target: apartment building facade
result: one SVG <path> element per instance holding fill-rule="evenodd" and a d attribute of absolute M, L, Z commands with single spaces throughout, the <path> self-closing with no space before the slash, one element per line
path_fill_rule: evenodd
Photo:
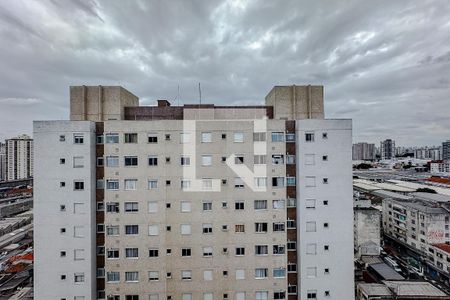
<path fill-rule="evenodd" d="M 6 180 L 6 146 L 4 143 L 0 143 L 0 181 L 2 181 Z"/>
<path fill-rule="evenodd" d="M 120 87 L 84 87 L 71 87 L 71 121 L 35 121 L 34 128 L 36 147 L 35 204 L 35 299 L 181 300 L 202 299 L 208 300 L 283 299 L 353 299 L 353 248 L 351 148 L 351 120 L 325 120 L 323 112 L 323 86 L 291 86 L 274 87 L 267 97 L 265 106 L 235 106 L 195 105 L 171 106 L 168 101 L 158 100 L 158 106 L 140 107 L 136 96 Z"/>
<path fill-rule="evenodd" d="M 395 158 L 396 152 L 395 141 L 391 139 L 387 139 L 385 140 L 380 142 L 380 154 L 381 160 L 389 160 Z"/>
<path fill-rule="evenodd" d="M 359 143 L 353 144 L 352 149 L 352 159 L 355 160 L 368 160 L 372 161 L 375 160 L 375 144 L 368 143 L 362 142 L 363 143 Z"/>
<path fill-rule="evenodd" d="M 33 177 L 33 140 L 27 135 L 22 135 L 15 138 L 5 140 L 6 154 L 6 180 L 14 180 L 27 179 Z"/>

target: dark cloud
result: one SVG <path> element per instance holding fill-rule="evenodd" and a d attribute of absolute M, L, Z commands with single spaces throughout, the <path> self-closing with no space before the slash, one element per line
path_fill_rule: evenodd
<path fill-rule="evenodd" d="M 68 85 L 122 85 L 140 97 L 143 104 L 153 104 L 156 98 L 174 99 L 180 86 L 180 103 L 195 102 L 198 98 L 198 81 L 202 84 L 203 100 L 220 104 L 262 104 L 265 96 L 274 84 L 323 84 L 325 88 L 326 114 L 331 118 L 354 118 L 354 140 L 375 142 L 388 137 L 396 139 L 399 145 L 436 144 L 450 138 L 450 45 L 447 40 L 450 35 L 450 2 L 444 1 L 300 1 L 296 0 L 274 1 L 239 0 L 219 1 L 118 1 L 68 0 L 27 1 L 0 1 L 0 58 L 2 65 L 0 76 L 0 139 L 31 131 L 31 120 L 36 119 L 63 119 L 68 117 Z"/>

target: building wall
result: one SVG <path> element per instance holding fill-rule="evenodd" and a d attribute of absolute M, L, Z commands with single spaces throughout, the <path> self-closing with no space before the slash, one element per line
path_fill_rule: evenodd
<path fill-rule="evenodd" d="M 287 119 L 291 120 L 306 119 L 324 119 L 323 86 L 299 86 L 293 85 L 291 86 L 276 86 L 270 91 L 266 97 L 266 105 L 273 106 L 274 108 L 274 118 L 279 119 Z"/>
<path fill-rule="evenodd" d="M 285 177 L 285 165 L 272 165 L 270 160 L 271 154 L 285 154 L 285 142 L 271 143 L 269 135 L 267 146 L 267 165 L 254 167 L 253 121 L 197 121 L 195 129 L 183 130 L 183 121 L 167 121 L 111 121 L 105 122 L 105 132 L 119 133 L 120 140 L 118 144 L 105 144 L 105 156 L 117 154 L 120 158 L 120 167 L 105 167 L 105 180 L 117 178 L 121 187 L 117 191 L 105 190 L 105 203 L 118 200 L 121 211 L 117 213 L 105 213 L 105 225 L 120 225 L 120 236 L 105 236 L 105 249 L 119 248 L 120 259 L 105 259 L 105 271 L 120 271 L 122 279 L 117 283 L 106 282 L 105 294 L 135 295 L 146 298 L 157 293 L 160 300 L 170 295 L 174 299 L 182 299 L 182 294 L 192 294 L 193 299 L 201 299 L 204 293 L 212 293 L 215 299 L 222 298 L 224 293 L 234 299 L 236 293 L 244 292 L 247 299 L 254 299 L 256 291 L 268 291 L 271 299 L 274 291 L 286 291 L 286 277 L 274 278 L 272 269 L 287 266 L 287 254 L 273 255 L 273 245 L 286 245 L 286 232 L 272 232 L 273 222 L 286 222 L 286 209 L 273 209 L 272 200 L 285 199 L 286 188 L 270 188 L 270 180 L 267 191 L 255 192 L 246 185 L 244 189 L 235 189 L 234 184 L 235 174 L 226 164 L 221 162 L 221 157 L 236 154 L 244 154 L 244 162 L 250 170 L 261 168 L 271 176 Z M 180 165 L 180 158 L 185 144 L 180 143 L 181 132 L 190 133 L 190 142 L 196 145 L 196 156 L 192 149 L 184 149 L 191 154 L 191 164 L 196 164 L 196 178 L 226 179 L 228 184 L 220 185 L 220 192 L 195 191 L 187 192 L 181 189 L 181 179 L 186 178 Z M 284 132 L 284 120 L 269 120 L 267 124 L 269 132 L 273 131 Z M 126 247 L 138 247 L 140 257 L 134 260 L 126 259 L 123 254 Z M 139 201 L 138 213 L 124 213 L 123 209 L 125 201 Z M 137 155 L 139 167 L 123 167 L 124 155 Z M 139 236 L 123 235 L 125 224 L 139 224 Z M 124 279 L 124 271 L 139 271 L 139 282 L 127 283 Z M 137 191 L 124 191 L 124 180 L 129 178 L 138 179 Z M 138 144 L 123 144 L 124 133 L 138 133 Z M 267 279 L 255 279 L 255 268 L 268 267 L 269 274 Z M 268 210 L 254 211 L 254 200 L 268 200 Z M 269 245 L 269 255 L 255 256 L 255 245 Z M 255 233 L 255 225 L 257 221 L 268 222 L 268 233 Z M 201 132 L 212 132 L 212 143 L 201 143 Z M 201 155 L 212 155 L 212 166 L 201 166 Z M 157 201 L 158 213 L 148 213 L 148 200 Z M 148 133 L 158 133 L 158 144 L 147 144 Z M 156 225 L 160 228 L 157 236 L 148 236 L 148 225 Z M 244 132 L 244 143 L 234 143 L 233 137 L 235 132 Z M 180 230 L 182 224 L 191 224 L 191 234 L 182 236 Z M 149 166 L 147 160 L 149 155 L 157 155 L 159 166 Z M 202 224 L 213 224 L 213 234 L 202 234 Z M 159 258 L 148 258 L 148 248 L 159 248 Z M 181 280 L 181 270 L 192 270 L 192 280 Z M 148 281 L 148 271 L 159 271 L 159 281 Z M 158 179 L 158 189 L 148 190 L 147 183 L 149 179 Z M 203 247 L 213 246 L 213 257 L 203 257 Z M 181 257 L 182 247 L 191 247 L 192 257 Z M 181 212 L 181 201 L 190 202 L 191 212 Z M 212 211 L 203 211 L 203 201 L 212 201 Z M 213 270 L 212 281 L 204 280 L 203 271 Z M 234 249 L 238 247 L 245 247 L 245 256 L 236 256 Z M 237 224 L 245 224 L 245 233 L 234 233 Z M 236 269 L 245 271 L 245 280 L 236 279 Z M 236 200 L 244 201 L 244 210 L 235 210 Z M 165 134 L 170 134 L 170 141 L 165 140 Z M 167 248 L 171 248 L 171 255 L 166 255 Z M 222 230 L 222 225 L 228 225 L 228 230 Z M 172 278 L 165 278 L 168 272 L 172 274 Z M 229 253 L 223 253 L 223 248 L 227 248 Z M 166 157 L 170 157 L 170 163 L 166 163 Z M 167 180 L 171 181 L 170 186 L 165 185 Z M 226 134 L 226 139 L 222 139 L 222 134 Z M 224 201 L 228 207 L 222 208 Z M 228 272 L 227 276 L 222 275 L 224 271 Z"/>
<path fill-rule="evenodd" d="M 352 129 L 351 120 L 301 120 L 296 123 L 297 133 L 297 174 L 298 182 L 297 189 L 298 207 L 297 222 L 300 228 L 298 232 L 299 286 L 301 292 L 300 299 L 306 299 L 308 292 L 317 293 L 318 299 L 354 299 L 353 252 L 353 208 L 351 157 Z M 314 142 L 304 141 L 307 133 L 314 133 Z M 308 224 L 315 224 L 316 230 L 312 232 L 308 232 Z M 315 199 L 315 208 L 307 208 L 307 204 Z M 311 273 L 315 267 L 316 277 L 308 273 L 308 269 Z M 316 254 L 309 254 L 314 246 L 315 244 Z M 323 160 L 324 155 L 328 155 L 327 160 Z M 328 183 L 324 183 L 324 178 L 328 178 Z M 329 269 L 329 274 L 326 274 L 325 269 Z M 324 250 L 327 245 L 329 250 Z M 329 296 L 324 295 L 329 291 Z M 326 139 L 322 135 L 326 133 Z"/>
<path fill-rule="evenodd" d="M 395 152 L 395 141 L 390 139 L 388 139 L 386 140 L 381 142 L 380 145 L 380 149 L 381 159 L 384 160 L 388 160 L 394 158 L 396 153 Z"/>
<path fill-rule="evenodd" d="M 0 143 L 0 181 L 6 180 L 6 145 L 2 143 Z"/>
<path fill-rule="evenodd" d="M 354 233 L 354 238 L 355 250 L 358 254 L 358 258 L 362 255 L 380 255 L 380 235 L 381 215 L 380 211 L 375 209 L 355 208 L 354 211 L 354 224 L 355 228 Z"/>
<path fill-rule="evenodd" d="M 442 143 L 442 159 L 447 161 L 450 160 L 450 141 L 446 141 Z"/>
<path fill-rule="evenodd" d="M 35 299 L 95 299 L 96 286 L 95 259 L 95 132 L 94 122 L 84 121 L 77 122 L 63 121 L 34 122 L 35 152 L 36 157 L 34 187 L 34 251 L 35 258 L 34 291 Z M 84 191 L 74 191 L 74 181 L 84 181 Z M 81 134 L 84 138 L 84 144 L 74 144 L 74 134 Z M 74 168 L 74 157 L 82 157 L 83 167 Z M 84 274 L 84 282 L 75 283 L 75 274 Z M 60 136 L 64 136 L 64 141 L 60 141 Z M 61 164 L 61 159 L 65 159 L 65 163 Z M 65 182 L 65 186 L 61 186 L 61 182 Z M 65 255 L 60 254 L 65 250 Z"/>

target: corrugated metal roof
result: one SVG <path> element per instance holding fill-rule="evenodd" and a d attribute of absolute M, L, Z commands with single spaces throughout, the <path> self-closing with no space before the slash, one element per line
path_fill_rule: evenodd
<path fill-rule="evenodd" d="M 383 279 L 388 280 L 401 280 L 405 279 L 404 277 L 395 271 L 395 270 L 385 263 L 375 263 L 377 264 L 372 264 L 369 266 L 383 278 Z"/>
<path fill-rule="evenodd" d="M 426 297 L 426 296 L 442 297 L 447 300 L 448 295 L 434 286 L 428 282 L 404 281 L 382 281 L 398 296 L 413 296 L 418 297 L 422 296 Z"/>

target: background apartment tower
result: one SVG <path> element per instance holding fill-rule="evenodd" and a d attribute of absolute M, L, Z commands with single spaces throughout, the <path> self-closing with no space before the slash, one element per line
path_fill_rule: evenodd
<path fill-rule="evenodd" d="M 355 160 L 371 160 L 371 161 L 375 159 L 375 146 L 376 145 L 363 142 L 364 143 L 359 143 L 353 144 L 352 151 L 352 159 Z"/>
<path fill-rule="evenodd" d="M 33 177 L 33 140 L 27 135 L 22 135 L 16 138 L 8 139 L 5 141 L 6 147 L 6 180 L 14 180 L 25 179 Z"/>
<path fill-rule="evenodd" d="M 354 299 L 353 264 L 353 214 L 351 152 L 351 120 L 324 120 L 322 86 L 276 86 L 267 94 L 265 106 L 218 106 L 211 104 L 172 106 L 167 100 L 158 100 L 158 106 L 139 106 L 138 98 L 121 87 L 71 86 L 71 121 L 34 121 L 34 135 L 36 143 L 35 208 L 35 299 L 181 300 Z"/>
<path fill-rule="evenodd" d="M 442 143 L 442 159 L 448 161 L 450 160 L 450 140 L 448 140 Z"/>
<path fill-rule="evenodd" d="M 381 160 L 387 160 L 395 158 L 395 141 L 391 139 L 387 139 L 385 140 L 380 142 L 380 150 Z"/>
<path fill-rule="evenodd" d="M 6 180 L 6 146 L 4 143 L 0 143 L 0 181 L 2 181 Z"/>

